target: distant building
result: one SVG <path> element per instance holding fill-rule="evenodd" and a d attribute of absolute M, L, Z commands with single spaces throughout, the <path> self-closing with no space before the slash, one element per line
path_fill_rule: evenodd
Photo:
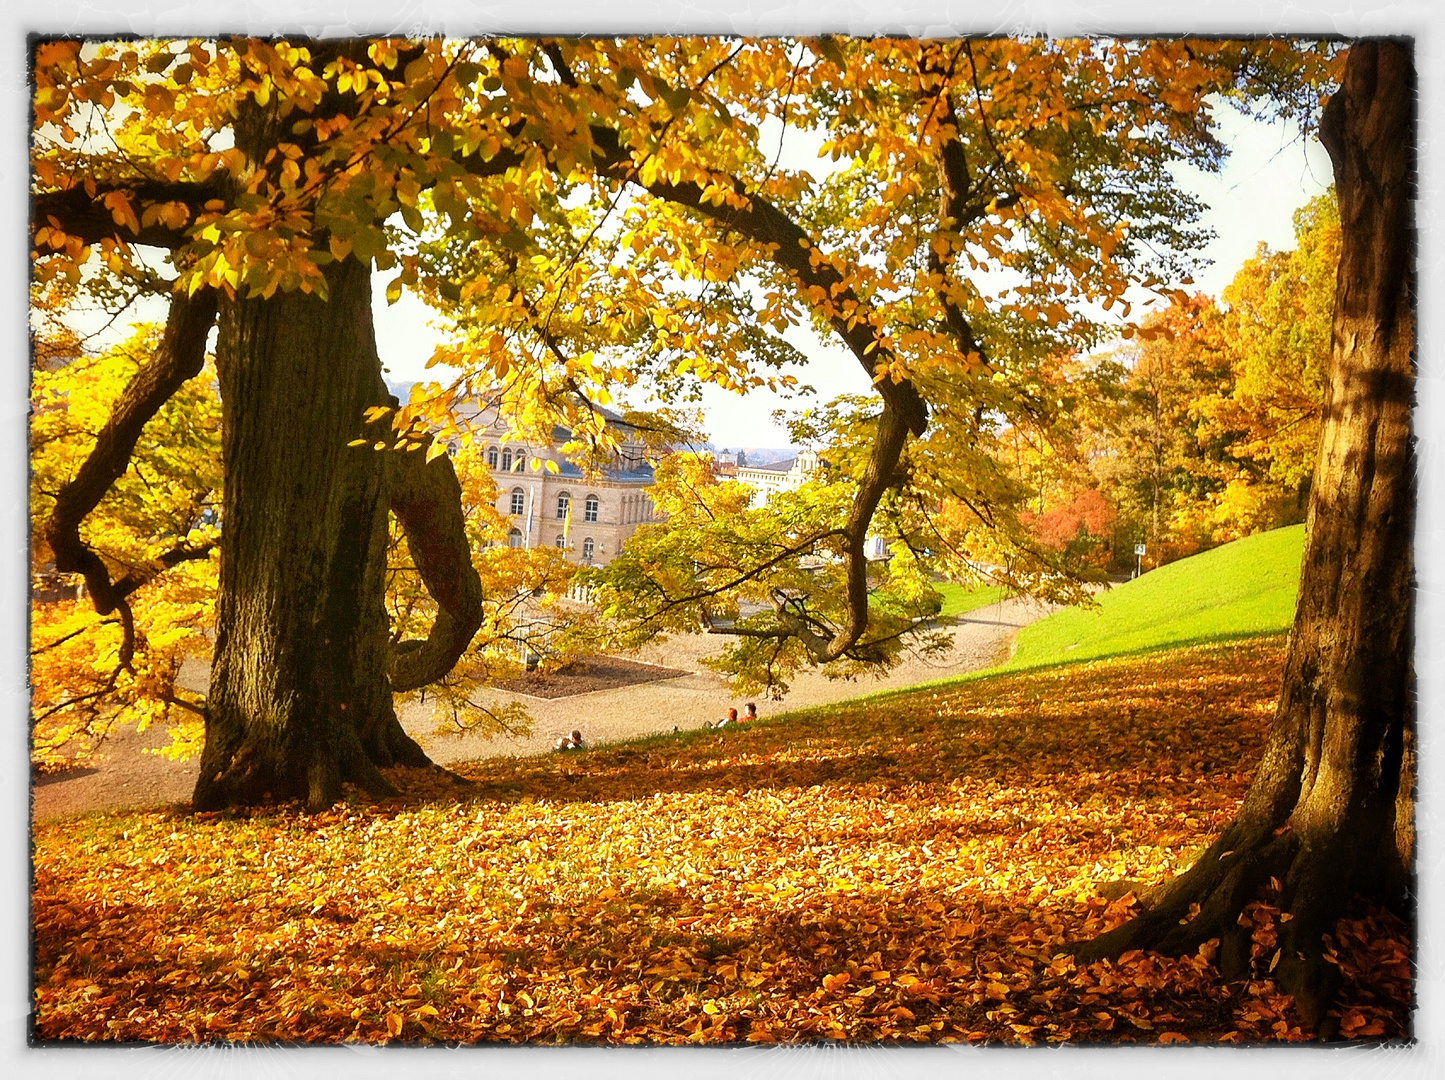
<path fill-rule="evenodd" d="M 740 462 L 736 469 L 736 479 L 754 488 L 752 506 L 761 508 L 776 492 L 796 490 L 819 468 L 817 453 L 805 449 L 795 457 L 763 465 L 746 465 Z"/>
<path fill-rule="evenodd" d="M 714 474 L 723 479 L 736 479 L 754 488 L 752 503 L 753 508 L 762 507 L 776 492 L 796 490 L 816 473 L 820 464 L 816 452 L 805 450 L 791 458 L 762 465 L 747 465 L 740 463 L 734 466 L 724 461 L 715 462 Z M 872 561 L 885 560 L 890 557 L 885 538 L 876 534 L 869 534 L 865 541 L 865 557 Z M 805 560 L 818 561 L 809 555 Z"/>
<path fill-rule="evenodd" d="M 498 510 L 512 520 L 508 543 L 519 548 L 550 546 L 565 550 L 573 560 L 586 565 L 606 565 L 641 524 L 661 520 L 647 491 L 654 481 L 654 471 L 634 430 L 611 411 L 602 410 L 621 441 L 614 462 L 592 477 L 556 449 L 572 435 L 565 428 L 556 428 L 547 446 L 502 441 L 511 428 L 489 407 L 479 412 L 473 421 L 485 461 L 498 487 Z M 548 471 L 546 461 L 556 462 L 557 472 Z"/>

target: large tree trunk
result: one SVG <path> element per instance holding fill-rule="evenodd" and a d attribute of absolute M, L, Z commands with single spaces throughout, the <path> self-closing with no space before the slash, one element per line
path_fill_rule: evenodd
<path fill-rule="evenodd" d="M 1414 81 L 1410 46 L 1396 42 L 1363 42 L 1350 48 L 1342 87 L 1325 109 L 1321 133 L 1334 165 L 1343 230 L 1334 319 L 1331 375 L 1309 513 L 1299 598 L 1277 713 L 1261 765 L 1235 821 L 1186 874 L 1158 891 L 1141 917 L 1075 951 L 1085 961 L 1139 946 L 1178 953 L 1218 936 L 1225 976 L 1243 975 L 1249 963 L 1248 932 L 1235 925 L 1240 912 L 1272 875 L 1283 883 L 1279 906 L 1291 916 L 1281 924 L 1275 977 L 1307 1023 L 1326 1035 L 1335 1027 L 1325 1015 L 1339 983 L 1337 968 L 1323 959 L 1323 943 L 1348 899 L 1357 892 L 1403 903 L 1409 886 L 1413 836 L 1411 775 L 1414 473 L 1410 424 L 1414 338 L 1413 295 Z"/>
<path fill-rule="evenodd" d="M 222 555 L 216 649 L 206 716 L 206 743 L 194 800 L 198 808 L 302 797 L 312 808 L 331 804 L 348 780 L 378 794 L 390 790 L 377 768 L 395 764 L 428 765 L 427 757 L 396 721 L 387 674 L 389 643 L 384 603 L 389 454 L 348 444 L 363 434 L 363 410 L 388 403 L 371 327 L 369 272 L 353 259 L 328 267 L 329 301 L 302 293 L 278 294 L 270 300 L 226 300 L 221 304 L 217 356 L 223 404 L 225 479 Z"/>

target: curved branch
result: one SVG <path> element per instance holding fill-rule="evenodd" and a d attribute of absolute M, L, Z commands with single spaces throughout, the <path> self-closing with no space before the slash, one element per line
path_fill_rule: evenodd
<path fill-rule="evenodd" d="M 216 315 L 216 295 L 208 288 L 192 296 L 173 294 L 163 339 L 153 359 L 138 372 L 116 402 L 90 453 L 72 480 L 60 490 L 43 534 L 54 555 L 56 567 L 62 573 L 82 573 L 96 611 L 104 616 L 120 608 L 126 617 L 125 598 L 159 573 L 181 561 L 202 556 L 206 552 L 180 545 L 160 556 L 151 566 L 132 572 L 113 583 L 103 559 L 79 537 L 80 524 L 127 468 L 136 443 L 145 425 L 182 384 L 202 371 L 206 338 Z M 134 636 L 127 621 L 127 640 Z"/>
<path fill-rule="evenodd" d="M 397 643 L 388 670 L 393 691 L 403 692 L 433 683 L 447 674 L 470 643 L 482 622 L 483 594 L 480 578 L 471 561 L 462 508 L 462 492 L 450 460 L 444 453 L 428 463 L 420 450 L 403 452 L 398 456 L 390 507 L 403 528 L 413 560 L 427 590 L 439 606 L 437 615 L 426 641 L 412 639 Z"/>
<path fill-rule="evenodd" d="M 844 558 L 847 587 L 847 617 L 830 638 L 814 631 L 792 612 L 779 608 L 778 615 L 788 625 L 818 663 L 825 663 L 840 657 L 862 637 L 868 626 L 868 593 L 865 545 L 867 531 L 883 493 L 899 483 L 898 465 L 910 431 L 909 421 L 890 398 L 885 398 L 872 451 L 843 529 L 846 540 Z"/>
<path fill-rule="evenodd" d="M 865 315 L 865 306 L 841 273 L 793 219 L 759 195 L 747 192 L 740 180 L 730 180 L 735 204 L 718 203 L 695 182 L 672 182 L 660 179 L 643 185 L 630 155 L 615 131 L 595 124 L 591 133 L 599 151 L 598 167 L 604 172 L 640 186 L 654 196 L 687 207 L 769 249 L 774 263 L 794 275 L 804 293 L 822 290 L 829 322 L 865 370 L 884 402 L 873 450 L 844 528 L 848 615 L 829 638 L 784 611 L 779 614 L 819 664 L 839 658 L 860 639 L 868 625 L 867 561 L 864 551 L 867 530 L 883 492 L 898 483 L 897 467 L 909 434 L 921 437 L 928 425 L 928 407 L 910 380 L 886 374 L 892 352 L 884 337 Z"/>
<path fill-rule="evenodd" d="M 946 82 L 939 98 L 942 105 L 940 128 L 939 137 L 939 158 L 938 162 L 939 202 L 936 235 L 945 241 L 944 254 L 935 245 L 929 244 L 929 273 L 938 279 L 933 292 L 943 307 L 945 324 L 965 356 L 975 355 L 986 363 L 982 347 L 974 336 L 971 325 L 959 305 L 949 294 L 949 281 L 955 259 L 952 238 L 966 225 L 978 217 L 980 208 L 969 204 L 973 189 L 965 150 L 958 136 L 959 124 Z"/>

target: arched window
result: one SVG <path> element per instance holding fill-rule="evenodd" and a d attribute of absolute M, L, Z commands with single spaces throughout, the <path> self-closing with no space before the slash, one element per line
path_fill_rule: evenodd
<path fill-rule="evenodd" d="M 555 537 L 554 544 L 557 549 L 565 549 L 566 545 L 566 541 L 564 535 L 559 534 Z"/>
<path fill-rule="evenodd" d="M 592 561 L 595 548 L 593 539 L 589 537 L 583 540 L 582 551 L 582 561 L 589 563 Z"/>
<path fill-rule="evenodd" d="M 515 452 L 514 463 L 514 471 L 520 472 L 525 471 L 525 466 L 527 454 L 526 448 L 520 448 Z"/>
<path fill-rule="evenodd" d="M 491 469 L 496 469 L 498 466 L 498 450 L 496 446 L 488 446 L 486 453 L 487 466 Z"/>
<path fill-rule="evenodd" d="M 585 502 L 584 520 L 587 522 L 598 522 L 599 518 L 599 508 L 600 504 L 599 499 L 596 495 L 587 495 Z"/>
<path fill-rule="evenodd" d="M 523 544 L 523 535 L 520 530 L 516 528 L 512 528 L 508 535 L 508 545 L 512 548 L 522 548 Z"/>
<path fill-rule="evenodd" d="M 525 493 L 523 489 L 519 487 L 512 490 L 510 502 L 510 513 L 513 515 L 520 515 L 524 512 L 525 506 Z"/>
<path fill-rule="evenodd" d="M 512 452 L 509 448 L 502 452 L 502 458 L 501 469 L 504 471 L 512 471 Z"/>
<path fill-rule="evenodd" d="M 566 492 L 562 492 L 558 494 L 557 503 L 556 516 L 558 520 L 563 520 L 567 517 L 567 512 L 570 506 L 570 493 Z"/>

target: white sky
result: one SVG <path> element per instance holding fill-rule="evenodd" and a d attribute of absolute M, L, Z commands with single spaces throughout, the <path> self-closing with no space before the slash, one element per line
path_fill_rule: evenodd
<path fill-rule="evenodd" d="M 1278 251 L 1294 247 L 1292 217 L 1295 210 L 1330 187 L 1331 170 L 1327 155 L 1316 139 L 1304 140 L 1294 124 L 1253 121 L 1226 107 L 1218 111 L 1221 138 L 1232 150 L 1223 172 L 1213 175 L 1187 169 L 1184 185 L 1211 208 L 1204 221 L 1218 236 L 1199 256 L 1211 262 L 1194 275 L 1194 288 L 1217 296 L 1262 240 Z M 793 373 L 817 392 L 811 397 L 785 398 L 762 389 L 743 396 L 709 386 L 703 389 L 703 403 L 710 439 L 719 447 L 782 447 L 788 444 L 787 430 L 771 420 L 775 409 L 795 411 L 845 393 L 867 394 L 870 384 L 855 359 L 839 342 L 821 340 L 810 328 L 794 327 L 785 337 L 809 358 L 809 364 Z M 392 381 L 438 379 L 436 368 L 428 373 L 424 365 L 442 336 L 429 325 L 430 310 L 409 295 L 390 307 L 384 303 L 378 274 L 375 318 L 379 349 Z M 785 167 L 807 169 L 820 177 L 832 163 L 815 158 L 819 138 L 790 128 L 785 137 L 782 160 Z M 760 145 L 772 148 L 778 133 L 775 124 L 770 135 L 765 129 Z"/>

